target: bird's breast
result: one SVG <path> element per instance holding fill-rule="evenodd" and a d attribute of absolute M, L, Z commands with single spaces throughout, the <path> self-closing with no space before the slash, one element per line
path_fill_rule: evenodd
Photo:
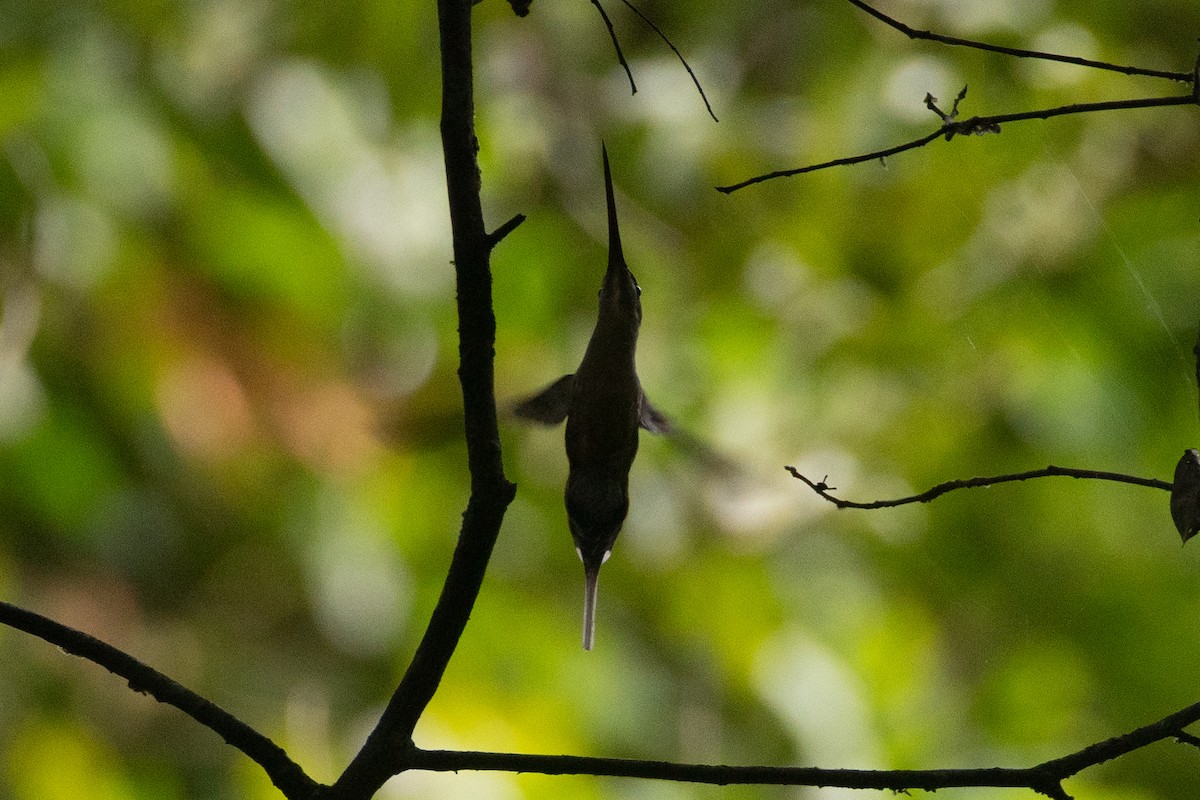
<path fill-rule="evenodd" d="M 626 379 L 588 380 L 586 374 L 583 381 L 577 380 L 567 421 L 566 444 L 568 459 L 573 469 L 587 468 L 627 473 L 638 450 L 638 418 L 640 399 L 640 389 L 635 375 Z"/>

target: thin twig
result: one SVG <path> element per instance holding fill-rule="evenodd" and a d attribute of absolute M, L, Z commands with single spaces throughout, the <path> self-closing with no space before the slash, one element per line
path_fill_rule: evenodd
<path fill-rule="evenodd" d="M 1194 704 L 1151 724 L 1086 747 L 1065 756 L 1026 768 L 982 768 L 914 770 L 870 770 L 803 767 L 735 766 L 573 756 L 413 749 L 410 755 L 410 768 L 434 771 L 482 770 L 559 775 L 582 775 L 628 777 L 720 785 L 784 785 L 887 790 L 898 792 L 919 789 L 931 791 L 957 787 L 1024 787 L 1058 800 L 1070 800 L 1061 783 L 1082 771 L 1161 740 L 1175 738 L 1185 742 L 1193 738 L 1182 729 L 1200 719 L 1200 703 Z"/>
<path fill-rule="evenodd" d="M 900 145 L 869 153 L 846 157 L 793 169 L 777 171 L 754 177 L 733 185 L 716 187 L 718 191 L 728 194 L 751 185 L 777 178 L 794 176 L 834 167 L 874 161 L 924 146 L 940 137 L 950 140 L 956 136 L 975 135 L 998 132 L 1000 124 L 1084 113 L 1128 109 L 1137 109 L 1199 104 L 1194 94 L 1170 96 L 1075 104 L 1024 112 L 987 116 L 978 116 L 959 121 L 947 121 L 936 131 Z"/>
<path fill-rule="evenodd" d="M 489 234 L 488 235 L 488 248 L 493 248 L 497 245 L 527 219 L 524 214 L 517 214 Z"/>
<path fill-rule="evenodd" d="M 606 26 L 616 53 L 619 62 L 626 73 L 631 89 L 631 94 L 637 94 L 637 88 L 629 65 L 625 57 L 621 47 L 612 22 L 605 10 L 598 0 L 591 0 L 591 2 L 598 10 Z"/>
<path fill-rule="evenodd" d="M 1189 745 L 1193 747 L 1200 748 L 1200 738 L 1186 731 L 1179 731 L 1174 734 L 1175 740 L 1179 743 Z"/>
<path fill-rule="evenodd" d="M 4 602 L 0 602 L 0 623 L 25 632 L 57 646 L 68 653 L 92 662 L 125 679 L 132 690 L 149 695 L 159 702 L 173 706 L 215 732 L 227 743 L 240 751 L 262 767 L 274 785 L 289 799 L 298 800 L 314 797 L 321 787 L 312 779 L 275 743 L 225 710 L 123 651 L 94 637 L 33 612 Z"/>
<path fill-rule="evenodd" d="M 1191 84 L 1195 79 L 1193 74 L 1120 65 L 1089 59 L 1046 52 L 1001 46 L 915 29 L 883 13 L 861 0 L 848 0 L 851 4 L 912 39 L 926 40 L 952 46 L 959 46 L 1018 57 L 1055 61 L 1096 69 L 1118 72 L 1123 74 L 1162 78 Z"/>
<path fill-rule="evenodd" d="M 733 185 L 716 187 L 717 191 L 728 194 L 751 185 L 777 178 L 789 177 L 839 166 L 851 165 L 869 161 L 882 160 L 893 155 L 924 146 L 943 135 L 943 131 L 939 129 L 928 135 L 903 144 L 865 154 L 840 158 L 799 168 L 777 171 L 754 177 Z"/>
<path fill-rule="evenodd" d="M 691 78 L 704 103 L 709 114 L 715 122 L 719 122 L 701 84 L 696 75 L 680 51 L 657 25 L 635 5 L 629 0 L 621 0 L 624 4 L 646 23 L 668 46 L 676 55 Z"/>
<path fill-rule="evenodd" d="M 872 509 L 892 507 L 915 503 L 926 503 L 948 492 L 960 489 L 990 486 L 1003 483 L 1055 476 L 1112 481 L 1171 491 L 1173 484 L 1160 480 L 1102 471 L 1068 468 L 1051 465 L 1042 469 L 1004 475 L 951 480 L 937 485 L 919 494 L 896 499 L 861 502 L 847 500 L 836 497 L 830 493 L 837 489 L 828 485 L 824 479 L 815 482 L 802 474 L 793 466 L 784 467 L 793 476 L 807 485 L 821 497 L 839 508 Z"/>

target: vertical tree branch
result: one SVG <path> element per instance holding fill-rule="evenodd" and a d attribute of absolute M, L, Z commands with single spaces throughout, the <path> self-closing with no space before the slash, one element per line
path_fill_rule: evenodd
<path fill-rule="evenodd" d="M 463 394 L 471 494 L 445 584 L 417 652 L 375 729 L 331 791 L 338 800 L 367 800 L 390 777 L 405 769 L 412 749 L 411 734 L 419 718 L 435 692 L 473 608 L 506 509 L 516 490 L 503 473 L 494 390 L 494 345 L 496 324 L 493 310 L 489 255 L 495 240 L 485 230 L 480 198 L 480 185 L 474 117 L 471 36 L 471 0 L 437 0 L 443 85 L 441 126 L 457 280 L 459 327 L 459 376 Z"/>

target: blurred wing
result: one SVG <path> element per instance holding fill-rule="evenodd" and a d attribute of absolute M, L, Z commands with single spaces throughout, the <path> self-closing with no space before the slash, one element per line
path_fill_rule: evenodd
<path fill-rule="evenodd" d="M 557 425 L 567 417 L 573 387 L 574 375 L 568 373 L 538 393 L 519 402 L 512 410 L 515 415 L 524 419 L 546 425 Z"/>
<path fill-rule="evenodd" d="M 678 451 L 690 461 L 700 467 L 712 476 L 724 479 L 739 479 L 744 477 L 744 472 L 741 466 L 732 459 L 719 451 L 707 442 L 685 430 L 675 427 L 670 432 L 670 440 Z"/>
<path fill-rule="evenodd" d="M 651 404 L 643 393 L 640 398 L 639 417 L 639 426 L 652 433 L 662 435 L 672 434 L 674 427 L 670 420 Z"/>
<path fill-rule="evenodd" d="M 739 466 L 731 459 L 719 452 L 706 442 L 684 429 L 674 424 L 670 419 L 651 404 L 643 394 L 640 402 L 639 415 L 639 426 L 652 433 L 669 437 L 675 448 L 687 458 L 709 472 L 727 477 L 735 476 L 741 473 Z"/>

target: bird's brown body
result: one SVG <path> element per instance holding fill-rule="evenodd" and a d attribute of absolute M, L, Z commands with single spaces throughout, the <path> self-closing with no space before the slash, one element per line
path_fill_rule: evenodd
<path fill-rule="evenodd" d="M 547 424 L 556 424 L 567 418 L 565 441 L 569 467 L 565 498 L 569 527 L 585 571 L 586 584 L 583 641 L 585 649 L 592 649 L 598 576 L 600 567 L 608 558 L 628 512 L 628 475 L 638 449 L 639 427 L 660 433 L 669 430 L 668 422 L 647 403 L 637 375 L 635 354 L 641 318 L 640 288 L 623 258 L 607 152 L 603 155 L 609 226 L 609 260 L 600 292 L 597 322 L 581 364 L 573 375 L 567 375 L 515 408 L 518 415 Z"/>

